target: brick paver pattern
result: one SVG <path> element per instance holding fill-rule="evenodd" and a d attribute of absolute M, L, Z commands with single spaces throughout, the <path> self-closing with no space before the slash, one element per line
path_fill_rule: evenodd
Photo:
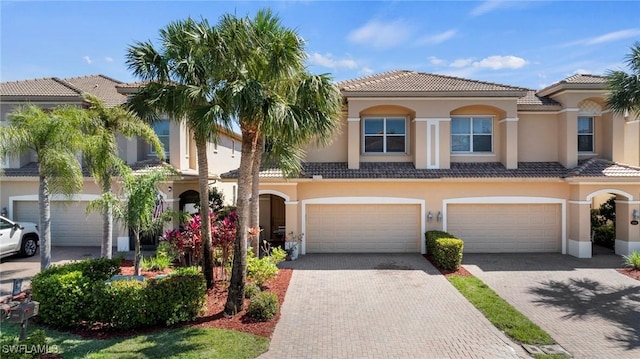
<path fill-rule="evenodd" d="M 617 272 L 614 268 L 622 266 L 622 257 L 614 255 L 596 255 L 590 259 L 582 259 L 560 254 L 469 254 L 464 257 L 463 266 L 488 285 L 502 297 L 546 331 L 565 349 L 576 358 L 620 359 L 625 358 L 640 358 L 640 282 Z"/>
<path fill-rule="evenodd" d="M 421 255 L 413 254 L 392 255 L 342 254 L 323 255 L 310 253 L 294 262 L 287 262 L 294 270 L 282 309 L 282 315 L 273 335 L 269 351 L 260 358 L 513 358 L 524 357 L 522 349 L 511 341 L 493 326 L 427 261 Z"/>

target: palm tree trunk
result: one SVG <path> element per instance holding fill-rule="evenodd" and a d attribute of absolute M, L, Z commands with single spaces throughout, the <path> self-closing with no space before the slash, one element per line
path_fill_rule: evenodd
<path fill-rule="evenodd" d="M 207 288 L 210 289 L 214 287 L 213 266 L 212 240 L 211 235 L 211 225 L 209 209 L 209 185 L 208 181 L 209 177 L 207 153 L 207 141 L 203 138 L 196 137 L 196 142 L 198 169 L 200 200 L 201 230 L 203 261 L 202 266 Z"/>
<path fill-rule="evenodd" d="M 259 175 L 262 156 L 261 157 L 262 140 L 258 139 L 256 146 L 256 152 L 253 157 L 251 173 L 252 179 L 252 188 L 250 202 L 251 209 L 250 216 L 250 228 L 259 228 L 259 208 L 260 204 L 259 197 Z M 253 250 L 257 257 L 260 257 L 259 248 L 260 250 L 260 234 L 258 231 L 257 234 L 251 238 L 251 243 Z"/>
<path fill-rule="evenodd" d="M 227 299 L 224 310 L 225 314 L 233 316 L 242 310 L 246 277 L 246 272 L 247 240 L 250 217 L 250 200 L 252 179 L 251 176 L 251 168 L 256 151 L 256 146 L 258 134 L 257 129 L 246 125 L 241 125 L 242 133 L 242 153 L 239 170 L 238 179 L 238 190 L 237 207 L 238 219 L 236 237 L 234 244 L 234 253 L 232 270 Z"/>
<path fill-rule="evenodd" d="M 112 259 L 112 252 L 113 220 L 113 210 L 111 202 L 107 202 L 105 207 L 103 211 L 103 235 L 101 251 L 101 257 Z M 111 192 L 110 178 L 105 181 L 103 179 L 103 186 L 102 193 L 105 194 Z"/>
<path fill-rule="evenodd" d="M 41 270 L 44 270 L 50 267 L 51 261 L 51 229 L 50 206 L 50 196 L 48 188 L 48 179 L 42 174 L 40 174 L 39 193 L 39 208 L 40 216 L 39 220 L 40 242 Z"/>
<path fill-rule="evenodd" d="M 139 276 L 141 273 L 141 267 L 140 269 L 142 257 L 140 239 L 140 232 L 137 228 L 133 230 L 134 236 L 135 250 L 134 271 L 134 275 Z"/>

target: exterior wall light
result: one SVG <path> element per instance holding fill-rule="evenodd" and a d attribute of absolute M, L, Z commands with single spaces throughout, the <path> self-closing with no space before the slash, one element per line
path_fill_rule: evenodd
<path fill-rule="evenodd" d="M 441 222 L 443 218 L 442 212 L 440 211 L 438 211 L 438 213 L 436 217 L 437 221 L 437 222 Z"/>
<path fill-rule="evenodd" d="M 433 216 L 430 210 L 427 215 L 427 220 L 428 222 L 432 222 L 433 218 Z"/>
<path fill-rule="evenodd" d="M 633 220 L 637 220 L 636 221 L 640 219 L 640 211 L 638 209 L 634 209 L 632 213 L 632 216 Z"/>
<path fill-rule="evenodd" d="M 0 212 L 0 216 L 7 217 L 8 213 L 6 206 L 5 208 L 4 206 Z"/>

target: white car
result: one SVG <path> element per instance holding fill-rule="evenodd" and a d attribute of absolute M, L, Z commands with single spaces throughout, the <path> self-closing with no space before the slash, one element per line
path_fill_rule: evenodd
<path fill-rule="evenodd" d="M 18 253 L 23 256 L 28 257 L 35 255 L 39 242 L 39 234 L 37 225 L 35 223 L 25 222 L 15 222 L 0 216 L 0 258 Z"/>

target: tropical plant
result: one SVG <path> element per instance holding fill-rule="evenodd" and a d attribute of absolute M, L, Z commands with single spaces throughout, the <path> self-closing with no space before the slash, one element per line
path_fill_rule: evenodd
<path fill-rule="evenodd" d="M 122 201 L 114 209 L 115 217 L 122 221 L 131 230 L 133 234 L 135 246 L 135 256 L 134 267 L 135 275 L 140 275 L 140 267 L 142 259 L 140 240 L 140 236 L 146 234 L 154 233 L 161 229 L 163 224 L 173 219 L 174 214 L 169 211 L 166 211 L 159 215 L 154 215 L 156 204 L 159 183 L 167 179 L 168 175 L 173 173 L 168 165 L 139 174 L 134 173 L 126 168 L 122 168 L 123 188 L 124 192 Z"/>
<path fill-rule="evenodd" d="M 632 252 L 628 255 L 623 256 L 624 260 L 624 264 L 629 267 L 630 267 L 635 270 L 640 270 L 640 252 L 636 251 Z"/>
<path fill-rule="evenodd" d="M 101 198 L 87 207 L 87 211 L 95 210 L 101 212 L 103 219 L 103 236 L 101 250 L 101 257 L 112 258 L 113 214 L 113 208 L 118 200 L 112 191 L 113 177 L 119 175 L 124 162 L 118 155 L 118 151 L 116 135 L 121 134 L 127 137 L 135 136 L 151 144 L 161 160 L 165 157 L 162 144 L 152 128 L 133 113 L 120 106 L 108 107 L 98 98 L 89 94 L 85 94 L 84 99 L 89 102 L 89 114 L 90 120 L 85 130 L 88 137 L 83 150 L 83 154 L 86 165 L 102 192 Z"/>
<path fill-rule="evenodd" d="M 38 199 L 39 205 L 39 226 L 40 234 L 41 270 L 49 267 L 51 263 L 51 195 L 59 192 L 69 197 L 82 189 L 83 177 L 80 164 L 76 156 L 81 149 L 84 142 L 81 129 L 86 121 L 86 113 L 80 108 L 68 106 L 59 106 L 49 110 L 45 110 L 33 105 L 27 105 L 18 108 L 9 115 L 9 124 L 5 127 L 0 127 L 0 158 L 7 156 L 16 156 L 31 151 L 35 153 L 38 167 L 39 185 Z"/>
<path fill-rule="evenodd" d="M 231 57 L 215 29 L 209 26 L 206 20 L 198 22 L 190 19 L 173 22 L 160 31 L 160 47 L 156 48 L 150 41 L 136 43 L 128 48 L 126 62 L 133 74 L 148 83 L 132 96 L 129 103 L 131 109 L 144 118 L 155 119 L 161 114 L 167 114 L 173 119 L 179 121 L 185 120 L 187 126 L 193 134 L 196 145 L 199 181 L 200 208 L 207 208 L 209 197 L 209 175 L 207 153 L 207 145 L 209 141 L 217 142 L 220 128 L 230 128 L 231 116 L 224 110 L 228 108 L 217 92 L 223 82 L 227 62 L 223 60 Z M 200 211 L 205 225 L 201 227 L 203 262 L 203 271 L 208 289 L 214 286 L 211 245 L 211 230 L 208 211 Z"/>
<path fill-rule="evenodd" d="M 625 56 L 625 63 L 632 72 L 628 73 L 622 70 L 608 71 L 607 75 L 607 85 L 609 90 L 609 94 L 606 101 L 607 107 L 616 113 L 622 114 L 627 113 L 631 115 L 640 116 L 640 42 L 635 42 L 630 49 L 631 52 Z"/>
<path fill-rule="evenodd" d="M 225 42 L 228 50 L 226 80 L 222 91 L 233 106 L 233 113 L 237 116 L 242 134 L 242 151 L 238 179 L 238 228 L 248 228 L 237 232 L 234 247 L 234 255 L 232 273 L 225 311 L 229 316 L 242 310 L 247 263 L 246 244 L 249 235 L 258 233 L 257 216 L 258 198 L 257 189 L 263 139 L 269 143 L 274 154 L 278 154 L 278 162 L 288 175 L 300 169 L 300 161 L 303 155 L 302 146 L 313 140 L 321 144 L 329 142 L 338 127 L 341 96 L 327 75 L 312 75 L 306 72 L 304 41 L 296 32 L 283 26 L 278 18 L 268 10 L 261 10 L 252 18 L 241 18 L 231 15 L 224 15 L 216 27 Z"/>

